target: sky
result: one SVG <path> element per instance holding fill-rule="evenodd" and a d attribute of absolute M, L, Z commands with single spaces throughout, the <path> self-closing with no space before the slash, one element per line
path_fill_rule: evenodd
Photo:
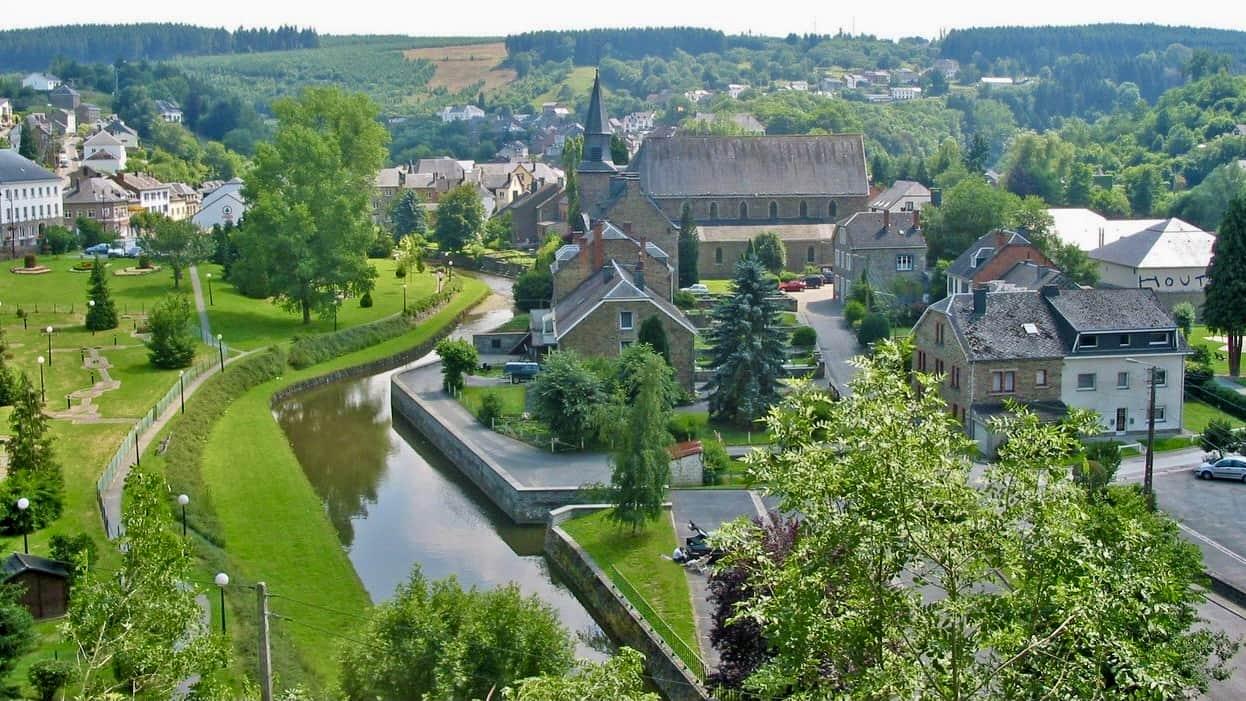
<path fill-rule="evenodd" d="M 312 27 L 324 34 L 403 34 L 417 36 L 498 36 L 530 30 L 630 26 L 708 26 L 732 33 L 775 35 L 795 33 L 867 33 L 889 38 L 905 36 L 937 37 L 941 31 L 959 27 L 1007 25 L 1079 24 L 1103 22 L 1137 22 L 1246 29 L 1246 15 L 1226 11 L 1217 3 L 1184 4 L 1149 0 L 1047 0 L 1043 2 L 969 2 L 950 0 L 892 0 L 873 12 L 869 3 L 832 3 L 825 0 L 651 0 L 595 1 L 543 0 L 451 2 L 395 2 L 388 0 L 317 1 L 271 0 L 213 0 L 209 2 L 170 2 L 166 0 L 129 0 L 123 3 L 62 3 L 54 13 L 40 3 L 18 2 L 7 5 L 1 27 L 11 28 L 80 23 L 123 23 L 149 21 L 174 21 L 207 26 L 248 27 L 288 24 Z"/>

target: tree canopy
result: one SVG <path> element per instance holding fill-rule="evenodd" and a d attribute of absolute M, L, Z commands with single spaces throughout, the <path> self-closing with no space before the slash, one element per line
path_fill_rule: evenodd
<path fill-rule="evenodd" d="M 667 450 L 672 440 L 666 428 L 672 411 L 666 390 L 671 372 L 670 366 L 647 346 L 641 346 L 644 350 L 637 355 L 631 373 L 632 386 L 625 424 L 619 438 L 618 448 L 611 454 L 611 502 L 614 506 L 610 513 L 610 519 L 638 530 L 661 514 L 669 475 L 670 455 Z"/>
<path fill-rule="evenodd" d="M 443 251 L 458 252 L 479 236 L 485 215 L 484 208 L 475 186 L 465 183 L 452 189 L 438 201 L 434 238 Z"/>
<path fill-rule="evenodd" d="M 1225 333 L 1228 339 L 1228 357 L 1230 374 L 1235 377 L 1240 375 L 1243 336 L 1246 332 L 1246 306 L 1243 302 L 1246 297 L 1246 196 L 1238 196 L 1231 201 L 1213 245 L 1211 262 L 1207 270 L 1209 281 L 1206 287 L 1203 308 L 1205 322 L 1209 328 Z"/>
<path fill-rule="evenodd" d="M 779 309 L 771 297 L 773 289 L 756 257 L 747 256 L 737 263 L 730 293 L 713 311 L 713 323 L 706 335 L 711 348 L 714 370 L 709 401 L 709 410 L 712 417 L 738 424 L 748 424 L 761 417 L 778 396 L 779 383 L 785 358 L 786 334 L 779 329 Z"/>

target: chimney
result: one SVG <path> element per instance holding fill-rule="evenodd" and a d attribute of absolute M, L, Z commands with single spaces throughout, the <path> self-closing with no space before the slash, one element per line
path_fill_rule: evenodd
<path fill-rule="evenodd" d="M 916 208 L 912 212 L 913 222 L 912 229 L 921 229 L 920 208 Z"/>
<path fill-rule="evenodd" d="M 614 275 L 614 270 L 615 270 L 613 265 L 606 265 L 601 268 L 602 275 L 604 280 L 608 282 L 612 280 Z"/>
<path fill-rule="evenodd" d="M 1043 297 L 1049 299 L 1060 295 L 1059 286 L 1053 284 L 1046 284 L 1041 287 L 1041 293 Z"/>
<path fill-rule="evenodd" d="M 644 268 L 643 253 L 638 254 L 634 270 L 634 284 L 639 290 L 644 291 L 645 287 Z"/>
<path fill-rule="evenodd" d="M 579 247 L 578 257 L 583 270 L 583 276 L 585 280 L 590 274 L 590 264 L 589 259 L 590 255 L 587 249 L 587 239 L 582 235 L 575 235 L 572 242 Z"/>
<path fill-rule="evenodd" d="M 986 285 L 975 285 L 972 291 L 973 297 L 973 314 L 978 315 L 985 314 L 987 306 L 987 295 L 990 288 Z"/>
<path fill-rule="evenodd" d="M 1000 248 L 1004 247 L 1006 239 L 1005 232 L 1001 229 L 997 229 L 995 232 L 996 247 Z"/>
<path fill-rule="evenodd" d="M 623 222 L 622 227 L 624 233 L 630 236 L 632 234 L 633 228 L 632 222 L 628 221 L 627 222 Z"/>
<path fill-rule="evenodd" d="M 889 209 L 883 209 L 883 229 L 885 230 L 890 228 L 890 217 L 891 213 Z"/>
<path fill-rule="evenodd" d="M 600 268 L 604 267 L 604 252 L 603 225 L 600 220 L 594 227 L 594 236 L 590 246 L 591 248 L 592 262 L 595 268 Z"/>

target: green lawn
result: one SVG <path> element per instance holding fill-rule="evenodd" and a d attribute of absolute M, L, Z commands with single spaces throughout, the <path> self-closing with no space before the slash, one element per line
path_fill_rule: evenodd
<path fill-rule="evenodd" d="M 1212 341 L 1207 338 L 1210 333 L 1206 326 L 1197 325 L 1192 328 L 1188 341 L 1191 346 L 1205 344 L 1212 353 L 1212 361 L 1215 374 L 1220 375 L 1227 375 L 1229 371 L 1225 343 L 1221 341 Z M 1215 357 L 1217 352 L 1226 357 L 1222 358 Z"/>
<path fill-rule="evenodd" d="M 287 615 L 296 616 L 306 625 L 274 625 L 274 635 L 292 641 L 300 669 L 284 669 L 286 679 L 309 676 L 329 687 L 337 677 L 336 654 L 340 635 L 350 635 L 366 612 L 369 600 L 319 501 L 268 406 L 273 392 L 300 380 L 387 357 L 424 342 L 489 292 L 483 282 L 465 279 L 464 291 L 446 308 L 401 337 L 302 371 L 292 371 L 278 379 L 254 388 L 227 408 L 211 431 L 202 469 L 204 483 L 212 498 L 227 547 L 224 564 L 236 582 L 266 581 L 273 593 L 348 614 L 348 619 L 337 613 L 305 606 L 285 606 Z M 231 613 L 254 606 L 252 591 L 240 589 L 231 591 L 227 602 Z"/>
<path fill-rule="evenodd" d="M 528 385 L 520 384 L 507 384 L 494 387 L 479 387 L 469 386 L 464 388 L 459 398 L 460 403 L 473 415 L 478 415 L 482 399 L 486 394 L 497 394 L 502 400 L 502 414 L 508 416 L 521 415 L 525 410 L 526 389 Z"/>
<path fill-rule="evenodd" d="M 703 279 L 699 281 L 708 287 L 711 294 L 720 294 L 724 295 L 729 294 L 732 281 L 731 279 Z"/>
<path fill-rule="evenodd" d="M 707 411 L 686 411 L 676 410 L 674 422 L 679 425 L 681 431 L 690 432 L 696 438 L 714 438 L 717 433 L 725 445 L 762 445 L 770 443 L 768 433 L 760 423 L 755 430 L 751 431 L 735 426 L 710 423 Z"/>
<path fill-rule="evenodd" d="M 220 280 L 220 266 L 206 265 L 200 267 L 200 279 L 207 297 L 207 273 L 212 273 L 213 279 L 209 318 L 214 332 L 219 333 L 230 346 L 247 350 L 260 348 L 301 335 L 333 331 L 334 325 L 332 314 L 323 319 L 313 314 L 311 324 L 303 325 L 300 313 L 288 311 L 271 301 L 243 297 L 230 283 Z M 395 276 L 396 264 L 392 259 L 370 260 L 378 273 L 372 293 L 373 307 L 361 308 L 358 298 L 345 299 L 338 313 L 338 328 L 345 328 L 377 320 L 400 312 L 403 305 L 403 279 Z M 436 287 L 436 276 L 430 271 L 423 273 L 410 272 L 406 278 L 408 303 L 433 293 Z"/>
<path fill-rule="evenodd" d="M 696 655 L 699 649 L 688 582 L 682 567 L 664 558 L 674 550 L 677 540 L 671 513 L 667 512 L 641 532 L 634 534 L 630 528 L 623 528 L 607 519 L 607 512 L 602 511 L 565 522 L 562 527 L 625 592 L 634 591 L 644 598 L 643 602 L 632 601 L 633 605 L 646 614 L 655 613 L 661 621 L 655 626 L 661 633 L 672 632 L 678 640 L 668 642 L 694 670 L 700 667 L 696 659 L 689 659 L 688 649 Z"/>
<path fill-rule="evenodd" d="M 1235 427 L 1242 426 L 1243 422 L 1213 406 L 1197 400 L 1186 400 L 1183 409 L 1183 429 L 1200 434 L 1205 428 L 1208 422 L 1214 419 L 1226 420 Z"/>
<path fill-rule="evenodd" d="M 526 312 L 515 316 L 496 330 L 500 332 L 507 332 L 528 331 L 530 322 L 530 315 Z"/>

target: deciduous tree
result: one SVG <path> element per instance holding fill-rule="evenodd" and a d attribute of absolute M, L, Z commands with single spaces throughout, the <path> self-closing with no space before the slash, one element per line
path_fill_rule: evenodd
<path fill-rule="evenodd" d="M 183 272 L 187 268 L 211 257 L 215 247 L 211 236 L 202 233 L 194 223 L 189 220 L 175 221 L 163 216 L 156 216 L 151 225 L 140 239 L 142 248 L 145 253 L 167 265 L 172 270 L 175 290 L 179 287 Z"/>
<path fill-rule="evenodd" d="M 778 235 L 774 232 L 767 231 L 760 234 L 749 242 L 749 252 L 769 273 L 776 275 L 782 273 L 786 266 L 786 249 Z"/>
<path fill-rule="evenodd" d="M 438 201 L 437 213 L 434 237 L 442 251 L 457 252 L 478 237 L 484 220 L 485 212 L 476 188 L 470 184 L 463 184 L 451 190 Z"/>
<path fill-rule="evenodd" d="M 6 584 L 0 586 L 0 685 L 5 681 L 16 665 L 17 661 L 34 647 L 36 640 L 33 618 L 21 601 L 22 585 Z"/>
<path fill-rule="evenodd" d="M 455 340 L 447 338 L 440 340 L 434 348 L 442 360 L 443 390 L 453 394 L 460 392 L 464 385 L 464 375 L 475 369 L 479 363 L 477 351 L 470 341 L 464 340 Z"/>
<path fill-rule="evenodd" d="M 656 314 L 648 317 L 641 323 L 637 337 L 638 343 L 647 345 L 669 365 L 670 361 L 670 351 L 668 339 L 660 317 Z"/>
<path fill-rule="evenodd" d="M 667 448 L 673 442 L 667 428 L 671 412 L 666 390 L 670 369 L 660 356 L 646 348 L 639 356 L 632 376 L 633 392 L 617 450 L 611 454 L 611 502 L 614 506 L 609 515 L 611 520 L 630 526 L 634 532 L 661 515 L 669 475 L 670 455 Z"/>
<path fill-rule="evenodd" d="M 778 389 L 785 357 L 786 334 L 780 329 L 779 308 L 770 298 L 773 291 L 761 264 L 754 257 L 746 257 L 736 264 L 730 295 L 715 308 L 711 328 L 706 334 L 711 347 L 714 370 L 709 401 L 709 412 L 714 418 L 743 425 L 761 417 L 778 396 Z"/>
<path fill-rule="evenodd" d="M 660 697 L 655 693 L 646 691 L 644 671 L 644 656 L 632 648 L 622 647 L 612 656 L 602 663 L 580 662 L 573 673 L 562 675 L 545 675 L 521 680 L 515 687 L 507 689 L 504 698 L 510 701 L 659 701 Z"/>
<path fill-rule="evenodd" d="M 1208 281 L 1203 309 L 1205 323 L 1211 329 L 1227 336 L 1229 373 L 1235 377 L 1240 376 L 1243 336 L 1246 332 L 1246 270 L 1246 194 L 1232 200 L 1221 224 L 1212 249 L 1212 258 L 1207 270 Z"/>
<path fill-rule="evenodd" d="M 527 400 L 534 416 L 548 427 L 552 435 L 567 444 L 578 445 L 583 438 L 591 433 L 593 426 L 593 416 L 598 405 L 605 402 L 606 398 L 601 379 L 590 370 L 573 351 L 555 351 L 547 356 L 541 370 L 530 385 Z"/>

